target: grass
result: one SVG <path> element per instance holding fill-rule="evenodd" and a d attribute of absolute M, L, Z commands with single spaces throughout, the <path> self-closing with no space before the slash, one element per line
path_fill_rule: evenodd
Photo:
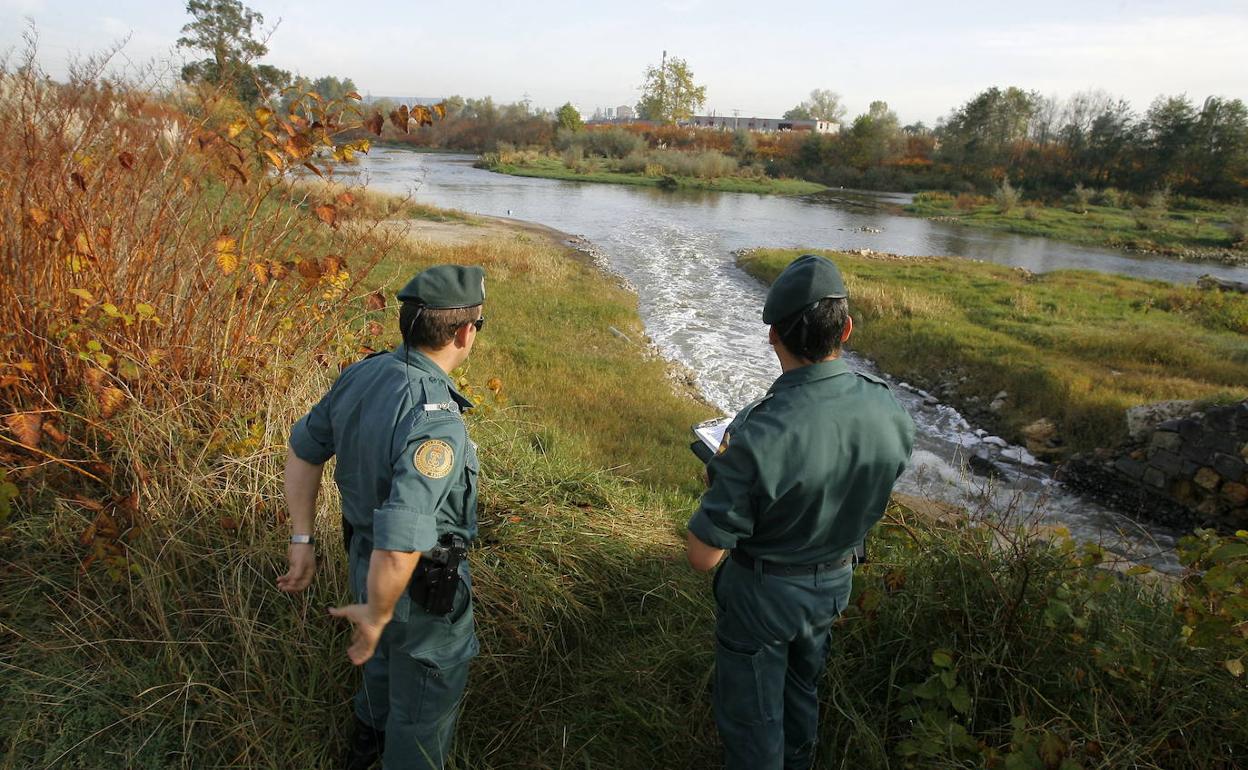
<path fill-rule="evenodd" d="M 522 163 L 507 163 L 486 161 L 484 166 L 490 170 L 511 175 L 575 181 L 729 192 L 789 195 L 802 195 L 826 189 L 823 185 L 801 180 L 762 177 L 724 176 L 709 179 L 691 176 L 649 175 L 645 173 L 612 171 L 602 163 L 591 163 L 582 172 L 568 167 L 559 158 L 542 156 L 526 160 Z"/>
<path fill-rule="evenodd" d="M 1079 451 L 1114 443 L 1125 430 L 1124 411 L 1134 405 L 1168 399 L 1228 400 L 1248 397 L 1248 296 L 1182 287 L 1167 283 L 1082 271 L 1058 271 L 1041 274 L 958 258 L 910 258 L 821 252 L 834 259 L 846 275 L 856 327 L 850 346 L 875 360 L 889 373 L 931 389 L 946 383 L 955 386 L 947 397 L 962 408 L 982 409 L 1002 390 L 1009 394 L 999 414 L 986 413 L 1008 439 L 1021 441 L 1021 428 L 1044 417 L 1055 423 L 1067 449 Z M 801 250 L 757 249 L 740 257 L 746 271 L 769 283 Z"/>
<path fill-rule="evenodd" d="M 526 235 L 457 248 L 402 241 L 339 198 L 303 205 L 234 161 L 246 151 L 187 135 L 171 152 L 127 106 L 137 94 L 78 81 L 61 88 L 30 69 L 11 74 L 0 116 L 43 114 L 38 93 L 51 94 L 55 115 L 90 115 L 89 132 L 62 143 L 56 122 L 0 125 L 0 167 L 22 183 L 0 187 L 0 201 L 27 215 L 0 220 L 4 243 L 24 243 L 20 261 L 8 251 L 0 287 L 15 298 L 0 336 L 5 412 L 0 497 L 0 768 L 333 768 L 342 754 L 356 676 L 345 660 L 348 631 L 322 609 L 347 598 L 335 494 L 328 484 L 318 512 L 320 574 L 304 596 L 276 592 L 287 536 L 279 473 L 290 425 L 322 392 L 341 364 L 396 341 L 385 294 L 426 264 L 448 261 L 483 264 L 491 276 L 486 328 L 464 380 L 482 402 L 469 427 L 482 455 L 481 538 L 472 556 L 482 655 L 475 663 L 451 765 L 456 768 L 708 767 L 719 758 L 708 702 L 713 636 L 709 579 L 683 564 L 681 526 L 694 504 L 699 467 L 686 448 L 688 424 L 709 410 L 670 386 L 662 362 L 609 332 L 610 325 L 640 337 L 633 298 L 570 251 Z M 1229 768 L 1243 763 L 1248 698 L 1217 649 L 1189 649 L 1170 595 L 1096 568 L 1098 552 L 996 523 L 1005 512 L 976 511 L 952 521 L 925 519 L 894 505 L 837 633 L 826 688 L 820 767 L 1058 767 Z M 231 126 L 230 104 L 184 105 L 213 129 L 212 114 Z M 82 241 L 71 224 L 108 225 Z M 359 227 L 335 227 L 338 216 L 359 218 Z M 178 315 L 193 300 L 204 313 Z"/>
<path fill-rule="evenodd" d="M 1204 259 L 1232 264 L 1248 264 L 1248 250 L 1242 238 L 1234 234 L 1236 219 L 1244 216 L 1232 207 L 1215 205 L 1209 210 L 1123 208 L 1088 204 L 1082 213 L 1069 206 L 1049 206 L 1032 202 L 1004 211 L 990 200 L 973 196 L 962 196 L 959 200 L 945 193 L 920 193 L 904 211 L 926 217 L 940 218 L 973 227 L 1046 237 L 1077 243 L 1168 254 L 1190 259 Z"/>

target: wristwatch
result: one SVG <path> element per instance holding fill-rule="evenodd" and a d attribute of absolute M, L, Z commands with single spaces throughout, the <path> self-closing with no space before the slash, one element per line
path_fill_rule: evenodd
<path fill-rule="evenodd" d="M 290 544 L 313 544 L 315 540 L 314 536 L 309 534 L 295 534 L 290 536 Z"/>

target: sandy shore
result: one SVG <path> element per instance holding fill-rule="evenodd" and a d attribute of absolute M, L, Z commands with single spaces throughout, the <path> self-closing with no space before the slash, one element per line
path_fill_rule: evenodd
<path fill-rule="evenodd" d="M 417 219 L 393 219 L 379 223 L 386 229 L 402 233 L 405 237 L 438 245 L 451 246 L 467 245 L 500 238 L 514 238 L 517 233 L 524 233 L 562 247 L 578 248 L 585 243 L 583 239 L 540 224 L 510 218 L 471 214 L 472 221 L 433 221 Z"/>

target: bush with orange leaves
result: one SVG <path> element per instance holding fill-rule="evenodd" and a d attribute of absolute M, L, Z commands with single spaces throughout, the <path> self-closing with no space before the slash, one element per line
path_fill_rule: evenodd
<path fill-rule="evenodd" d="M 323 362 L 352 358 L 366 341 L 342 338 L 325 320 L 365 314 L 356 284 L 390 248 L 390 241 L 367 227 L 338 228 L 339 208 L 353 205 L 349 192 L 292 209 L 279 188 L 296 167 L 323 176 L 329 164 L 368 150 L 368 141 L 338 142 L 342 132 L 362 128 L 380 132 L 381 115 L 362 115 L 354 93 L 340 102 L 324 102 L 315 94 L 300 95 L 283 115 L 263 106 L 252 110 L 212 92 L 162 98 L 101 76 L 104 59 L 77 66 L 65 84 L 54 83 L 37 68 L 32 48 L 14 68 L 0 65 L 0 293 L 5 298 L 0 310 L 0 462 L 9 480 L 53 491 L 60 499 L 80 498 L 104 516 L 91 531 L 125 531 L 138 525 L 139 489 L 148 475 L 143 458 L 121 450 L 125 439 L 112 423 L 136 403 L 155 413 L 176 413 L 181 426 L 211 435 L 223 411 L 291 378 L 289 352 L 309 350 Z M 424 119 L 405 110 L 403 121 Z"/>

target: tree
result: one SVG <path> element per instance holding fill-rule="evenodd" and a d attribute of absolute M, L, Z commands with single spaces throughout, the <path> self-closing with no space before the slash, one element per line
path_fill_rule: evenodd
<path fill-rule="evenodd" d="M 1149 108 L 1145 120 L 1145 130 L 1150 158 L 1151 183 L 1161 186 L 1183 177 L 1185 173 L 1185 167 L 1196 128 L 1197 114 L 1194 107 L 1186 95 L 1171 97 L 1158 97 Z"/>
<path fill-rule="evenodd" d="M 849 155 L 851 164 L 860 169 L 864 169 L 880 165 L 900 153 L 902 146 L 899 119 L 884 101 L 873 101 L 870 106 L 868 112 L 856 117 L 847 136 L 851 146 Z"/>
<path fill-rule="evenodd" d="M 638 114 L 642 119 L 671 124 L 691 118 L 696 110 L 704 104 L 706 99 L 706 87 L 695 84 L 693 72 L 684 60 L 677 57 L 669 57 L 665 54 L 660 67 L 649 66 L 645 71 L 643 84 L 640 88 L 642 95 L 637 105 Z"/>
<path fill-rule="evenodd" d="M 781 116 L 786 120 L 813 120 L 812 115 L 806 103 L 804 102 L 787 111 Z"/>
<path fill-rule="evenodd" d="M 1017 151 L 1029 134 L 1031 117 L 1035 114 L 1040 98 L 1038 94 L 1013 87 L 1004 90 L 993 87 L 980 93 L 953 113 L 940 129 L 944 159 L 968 171 L 983 173 L 994 167 L 1008 167 Z"/>
<path fill-rule="evenodd" d="M 810 94 L 810 98 L 804 103 L 813 119 L 822 121 L 840 123 L 843 119 L 846 112 L 846 108 L 841 103 L 839 94 L 826 89 L 813 89 Z"/>
<path fill-rule="evenodd" d="M 1242 100 L 1211 96 L 1205 100 L 1193 126 L 1190 159 L 1192 171 L 1202 189 L 1220 195 L 1233 194 L 1237 186 L 1236 179 L 1241 178 L 1248 169 L 1248 110 Z"/>
<path fill-rule="evenodd" d="M 327 102 L 343 100 L 347 94 L 357 92 L 357 88 L 350 78 L 339 79 L 333 76 L 324 76 L 313 81 L 303 76 L 297 76 L 290 84 L 289 90 L 285 95 L 282 102 L 283 108 L 288 110 L 291 103 L 298 101 L 305 93 L 315 93 Z M 386 115 L 388 110 L 381 113 Z"/>
<path fill-rule="evenodd" d="M 843 120 L 846 110 L 842 104 L 840 95 L 828 89 L 815 89 L 810 92 L 809 98 L 782 115 L 787 120 L 816 120 L 839 123 Z"/>
<path fill-rule="evenodd" d="M 556 114 L 556 123 L 559 128 L 574 132 L 579 131 L 583 129 L 583 121 L 579 111 L 569 102 L 559 108 Z"/>
<path fill-rule="evenodd" d="M 193 20 L 182 27 L 177 47 L 207 53 L 206 58 L 184 65 L 181 75 L 184 81 L 190 83 L 201 82 L 228 89 L 246 103 L 259 101 L 290 82 L 290 73 L 269 65 L 253 65 L 254 61 L 267 53 L 267 46 L 253 35 L 253 30 L 263 25 L 263 15 L 244 6 L 239 0 L 188 0 L 186 10 Z"/>

